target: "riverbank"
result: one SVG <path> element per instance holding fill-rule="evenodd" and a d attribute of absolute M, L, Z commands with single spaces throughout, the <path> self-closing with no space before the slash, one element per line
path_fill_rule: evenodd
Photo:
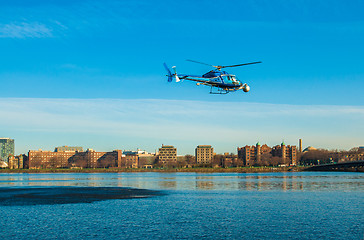
<path fill-rule="evenodd" d="M 73 169 L 0 169 L 0 173 L 107 173 L 130 172 L 185 172 L 208 173 L 255 173 L 278 172 L 303 171 L 306 167 L 239 167 L 235 168 L 172 168 L 164 169 L 156 168 L 150 169 L 140 168 L 136 169 L 126 168 L 89 168 L 79 169 L 81 168 Z"/>

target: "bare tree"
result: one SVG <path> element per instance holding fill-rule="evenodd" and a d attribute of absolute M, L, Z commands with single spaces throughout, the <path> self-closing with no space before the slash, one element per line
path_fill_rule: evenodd
<path fill-rule="evenodd" d="M 70 158 L 68 160 L 68 166 L 71 167 L 75 167 L 86 168 L 88 165 L 88 159 L 85 152 L 79 152 L 81 153 L 77 153 Z"/>
<path fill-rule="evenodd" d="M 282 158 L 277 156 L 272 156 L 269 161 L 270 164 L 269 165 L 273 166 L 277 166 L 283 164 L 284 164 L 284 162 Z"/>
<path fill-rule="evenodd" d="M 106 168 L 115 167 L 117 166 L 117 162 L 114 155 L 110 153 L 110 154 L 107 153 L 99 159 L 98 159 L 97 163 L 97 167 L 102 168 Z"/>
<path fill-rule="evenodd" d="M 312 150 L 307 152 L 303 154 L 300 160 L 301 164 L 304 165 L 315 165 L 331 163 L 333 153 L 328 151 L 329 150 L 325 150 L 319 149 L 321 150 Z"/>
<path fill-rule="evenodd" d="M 196 164 L 196 160 L 194 156 L 188 154 L 186 155 L 185 156 L 185 157 L 187 164 L 192 165 Z"/>
<path fill-rule="evenodd" d="M 176 168 L 177 166 L 177 162 L 171 161 L 169 161 L 165 163 L 164 166 L 164 167 L 169 168 Z"/>
<path fill-rule="evenodd" d="M 188 166 L 187 165 L 187 161 L 185 155 L 183 158 L 179 158 L 177 161 L 177 167 L 180 168 Z"/>
<path fill-rule="evenodd" d="M 242 167 L 243 165 L 243 160 L 239 158 L 235 158 L 234 165 L 237 167 Z"/>
<path fill-rule="evenodd" d="M 60 164 L 59 158 L 58 156 L 54 156 L 50 158 L 47 165 L 47 168 L 57 168 Z"/>
<path fill-rule="evenodd" d="M 34 156 L 33 156 L 29 162 L 29 168 L 43 168 L 42 159 L 41 155 L 38 153 Z"/>
<path fill-rule="evenodd" d="M 220 154 L 216 154 L 213 158 L 212 162 L 212 166 L 214 167 L 216 166 L 220 167 L 223 166 L 224 162 L 226 158 L 225 156 Z"/>

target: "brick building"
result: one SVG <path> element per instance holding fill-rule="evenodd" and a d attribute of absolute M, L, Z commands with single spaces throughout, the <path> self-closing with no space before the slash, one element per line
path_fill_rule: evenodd
<path fill-rule="evenodd" d="M 76 152 L 72 151 L 64 152 L 60 152 L 44 151 L 40 149 L 41 150 L 30 150 L 28 153 L 29 164 L 29 168 L 63 168 L 68 167 L 68 159 L 72 157 L 72 156 L 76 154 Z"/>
<path fill-rule="evenodd" d="M 88 168 L 97 168 L 98 166 L 98 160 L 106 154 L 106 152 L 96 152 L 95 150 L 91 149 L 87 149 L 85 153 L 85 158 L 86 156 Z"/>
<path fill-rule="evenodd" d="M 146 166 L 150 167 L 155 163 L 156 159 L 156 154 L 154 153 L 150 153 L 144 150 L 138 149 L 136 151 L 132 150 L 128 150 L 123 152 L 123 156 L 121 162 L 118 166 L 122 168 L 145 168 Z"/>
<path fill-rule="evenodd" d="M 297 147 L 295 146 L 285 145 L 285 144 L 283 141 L 281 145 L 277 145 L 272 148 L 272 156 L 281 157 L 284 162 L 285 165 L 297 165 Z"/>
<path fill-rule="evenodd" d="M 50 151 L 34 150 L 30 150 L 28 153 L 29 168 L 55 168 L 78 167 L 96 168 L 99 167 L 117 167 L 121 164 L 122 152 L 121 150 L 115 150 L 111 152 L 97 152 L 93 149 L 89 149 L 85 152 L 71 151 L 62 151 L 56 148 L 58 150 L 54 152 Z"/>
<path fill-rule="evenodd" d="M 19 156 L 10 155 L 8 159 L 8 167 L 11 169 L 20 169 L 24 168 L 24 163 L 26 156 L 24 155 L 17 155 Z"/>
<path fill-rule="evenodd" d="M 139 157 L 137 153 L 129 153 L 125 154 L 123 158 L 124 158 L 124 160 L 125 166 L 123 167 L 130 168 L 138 168 L 139 166 Z"/>
<path fill-rule="evenodd" d="M 238 148 L 238 157 L 242 162 L 243 166 L 252 166 L 261 164 L 263 160 L 266 164 L 272 164 L 270 158 L 275 157 L 279 157 L 283 165 L 297 165 L 297 150 L 296 146 L 285 145 L 285 143 L 280 144 L 282 145 L 277 145 L 271 148 L 265 144 L 261 146 L 259 142 L 254 146 L 247 146 Z"/>
<path fill-rule="evenodd" d="M 245 147 L 238 148 L 238 158 L 242 160 L 243 164 L 243 166 L 252 166 L 261 161 L 262 160 L 262 156 L 266 154 L 270 154 L 272 148 L 269 147 L 265 144 L 261 146 L 259 142 L 254 146 L 255 145 L 250 146 L 246 145 Z"/>

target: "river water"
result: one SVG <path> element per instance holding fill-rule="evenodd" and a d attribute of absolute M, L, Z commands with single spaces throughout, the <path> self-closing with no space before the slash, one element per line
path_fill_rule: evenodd
<path fill-rule="evenodd" d="M 215 173 L 211 174 L 195 173 L 91 173 L 29 174 L 0 174 L 0 189 L 24 189 L 58 187 L 127 187 L 162 191 L 161 195 L 142 198 L 105 200 L 88 203 L 15 205 L 11 206 L 0 205 L 0 239 L 227 239 L 364 239 L 364 173 L 336 173 L 298 172 L 296 173 L 266 173 L 256 174 L 234 173 Z"/>

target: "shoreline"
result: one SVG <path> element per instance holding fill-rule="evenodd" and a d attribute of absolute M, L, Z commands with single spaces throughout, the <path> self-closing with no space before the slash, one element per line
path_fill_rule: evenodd
<path fill-rule="evenodd" d="M 138 169 L 126 168 L 95 168 L 73 169 L 11 169 L 0 169 L 0 173 L 111 173 L 134 172 L 160 172 L 171 173 L 176 172 L 180 172 L 211 173 L 258 173 L 281 172 L 299 172 L 304 171 L 305 167 L 236 167 L 234 168 L 182 168 L 160 169 L 156 168 L 150 169 L 136 168 Z"/>
<path fill-rule="evenodd" d="M 70 168 L 44 169 L 0 169 L 0 174 L 3 173 L 125 173 L 147 173 L 151 172 L 168 173 L 184 172 L 185 173 L 262 173 L 285 172 L 301 172 L 305 171 L 316 172 L 364 172 L 364 168 L 350 168 L 330 170 L 310 170 L 311 167 L 303 166 L 292 166 L 290 167 L 243 167 L 221 168 L 165 168 L 167 169 L 159 168 L 148 169 L 142 168 L 80 168 L 68 169 Z"/>

